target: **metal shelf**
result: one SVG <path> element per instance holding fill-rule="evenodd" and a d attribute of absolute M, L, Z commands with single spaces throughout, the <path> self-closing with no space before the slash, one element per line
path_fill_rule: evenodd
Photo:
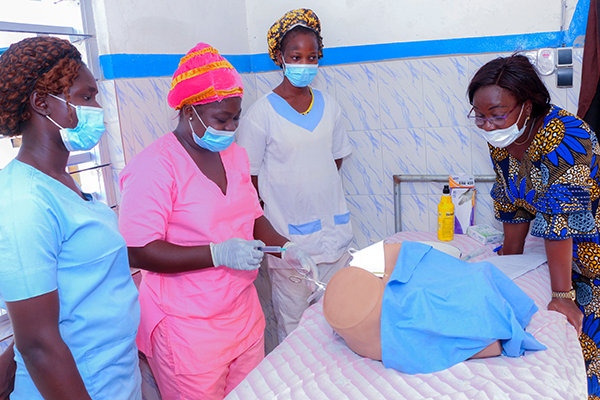
<path fill-rule="evenodd" d="M 401 208 L 401 182 L 449 182 L 449 175 L 393 175 L 394 185 L 394 209 L 395 229 L 396 233 L 402 231 Z M 474 175 L 475 182 L 495 182 L 496 176 L 494 175 Z"/>

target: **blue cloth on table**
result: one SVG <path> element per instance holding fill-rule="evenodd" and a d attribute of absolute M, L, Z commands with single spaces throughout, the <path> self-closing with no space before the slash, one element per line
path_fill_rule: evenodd
<path fill-rule="evenodd" d="M 384 291 L 381 322 L 382 360 L 386 367 L 410 374 L 436 372 L 450 367 L 471 357 L 497 340 L 501 340 L 504 355 L 518 357 L 526 350 L 543 350 L 547 348 L 524 330 L 537 308 L 533 300 L 503 273 L 489 262 L 468 263 L 436 250 L 425 244 L 405 241 L 402 245 L 394 270 Z"/>

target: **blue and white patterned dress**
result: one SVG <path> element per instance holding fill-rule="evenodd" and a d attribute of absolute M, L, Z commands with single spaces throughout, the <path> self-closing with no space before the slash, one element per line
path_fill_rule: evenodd
<path fill-rule="evenodd" d="M 580 340 L 583 349 L 588 378 L 589 399 L 598 399 L 600 394 L 600 352 L 598 348 L 600 341 L 600 246 L 599 236 L 600 216 L 598 209 L 600 194 L 600 148 L 595 134 L 586 123 L 563 109 L 552 105 L 545 117 L 543 123 L 520 162 L 505 149 L 489 146 L 496 177 L 491 195 L 494 200 L 495 215 L 498 220 L 505 223 L 516 223 L 531 222 L 531 235 L 554 240 L 573 239 L 573 286 L 577 291 L 576 303 L 584 314 L 583 331 Z"/>

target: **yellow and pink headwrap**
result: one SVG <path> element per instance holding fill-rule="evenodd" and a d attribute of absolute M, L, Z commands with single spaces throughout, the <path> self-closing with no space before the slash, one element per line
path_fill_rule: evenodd
<path fill-rule="evenodd" d="M 270 57 L 277 65 L 281 67 L 281 64 L 276 56 L 278 51 L 280 50 L 281 42 L 286 33 L 297 26 L 303 26 L 313 30 L 316 34 L 318 43 L 318 57 L 320 60 L 323 56 L 323 44 L 322 42 L 320 21 L 316 14 L 311 9 L 298 9 L 289 11 L 271 26 L 267 34 L 268 48 Z"/>
<path fill-rule="evenodd" d="M 177 110 L 186 105 L 203 104 L 222 100 L 229 97 L 243 97 L 243 83 L 240 75 L 230 63 L 218 53 L 216 49 L 205 43 L 199 43 L 182 58 L 172 80 L 171 87 L 167 98 L 169 106 Z"/>

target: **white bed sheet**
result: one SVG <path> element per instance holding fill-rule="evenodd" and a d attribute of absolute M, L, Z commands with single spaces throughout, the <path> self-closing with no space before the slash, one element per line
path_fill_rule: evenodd
<path fill-rule="evenodd" d="M 500 357 L 478 360 L 468 360 L 443 371 L 430 374 L 407 375 L 384 367 L 382 363 L 358 356 L 348 348 L 342 338 L 333 332 L 323 316 L 321 303 L 315 304 L 306 311 L 298 328 L 294 331 L 250 373 L 244 381 L 229 394 L 226 400 L 241 399 L 450 399 L 587 399 L 586 374 L 582 352 L 576 333 L 562 314 L 545 310 L 550 298 L 550 281 L 547 263 L 514 280 L 518 285 L 533 298 L 539 309 L 526 329 L 549 349 L 545 351 L 529 352 L 519 358 Z M 389 238 L 386 242 L 396 242 L 406 240 L 435 240 L 435 234 L 429 233 L 401 232 Z M 483 246 L 465 235 L 457 235 L 451 243 L 467 254 Z M 544 244 L 541 239 L 529 237 L 524 251 Z M 471 261 L 477 261 L 493 255 L 492 246 L 488 245 L 485 252 Z"/>

